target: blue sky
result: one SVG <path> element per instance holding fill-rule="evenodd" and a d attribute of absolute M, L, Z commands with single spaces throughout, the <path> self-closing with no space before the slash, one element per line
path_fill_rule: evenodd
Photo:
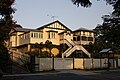
<path fill-rule="evenodd" d="M 50 17 L 55 16 L 54 20 L 58 20 L 60 21 L 68 27 L 73 30 L 75 30 L 82 27 L 90 29 L 94 29 L 95 28 L 97 24 L 101 24 L 102 22 L 101 16 L 105 14 L 108 14 L 112 12 L 112 7 L 108 5 L 106 5 L 105 1 L 101 0 L 102 1 L 93 0 L 93 4 L 92 7 L 88 8 L 86 8 L 78 7 L 72 4 L 71 0 L 16 0 L 14 6 L 17 10 L 13 16 L 14 16 L 14 20 L 16 20 L 18 24 L 22 25 L 25 28 L 30 28 L 34 29 L 46 24 L 53 21 L 53 18 Z"/>

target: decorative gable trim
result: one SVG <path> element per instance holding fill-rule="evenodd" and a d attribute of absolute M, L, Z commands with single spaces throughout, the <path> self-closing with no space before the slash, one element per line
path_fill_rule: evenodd
<path fill-rule="evenodd" d="M 53 22 L 52 22 L 41 27 L 37 28 L 39 30 L 45 28 L 55 29 L 62 30 L 67 30 L 72 31 L 63 24 L 59 21 L 58 20 Z M 57 24 L 57 23 L 61 25 L 62 27 L 63 25 L 63 28 L 59 28 L 53 27 L 50 25 L 56 24 Z"/>

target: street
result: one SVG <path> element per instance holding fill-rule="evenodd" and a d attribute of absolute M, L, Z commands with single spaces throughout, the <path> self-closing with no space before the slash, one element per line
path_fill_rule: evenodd
<path fill-rule="evenodd" d="M 120 71 L 108 71 L 110 72 L 104 71 L 87 71 L 73 70 L 57 70 L 59 71 L 47 72 L 38 73 L 30 74 L 22 74 L 8 75 L 4 75 L 2 80 L 120 80 Z"/>

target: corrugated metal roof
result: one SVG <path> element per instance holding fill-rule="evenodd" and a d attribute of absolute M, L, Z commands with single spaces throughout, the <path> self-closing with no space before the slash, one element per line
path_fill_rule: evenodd
<path fill-rule="evenodd" d="M 14 30 L 18 32 L 22 32 L 35 31 L 41 31 L 39 30 L 34 29 L 30 29 L 24 28 L 16 27 Z"/>
<path fill-rule="evenodd" d="M 104 49 L 99 52 L 100 53 L 106 53 L 112 50 L 110 49 L 112 48 L 107 48 L 109 49 Z"/>
<path fill-rule="evenodd" d="M 73 31 L 73 32 L 80 31 L 88 31 L 93 32 L 93 30 L 90 30 L 82 27 L 78 29 Z"/>

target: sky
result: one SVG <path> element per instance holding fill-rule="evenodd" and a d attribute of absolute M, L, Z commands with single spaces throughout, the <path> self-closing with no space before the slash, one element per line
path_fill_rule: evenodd
<path fill-rule="evenodd" d="M 17 9 L 14 15 L 13 15 L 15 22 L 16 20 L 18 24 L 22 25 L 22 27 L 27 28 L 35 29 L 39 27 L 54 21 L 58 20 L 68 27 L 69 28 L 73 30 L 75 30 L 81 28 L 81 27 L 89 29 L 94 29 L 97 25 L 98 24 L 102 24 L 102 18 L 101 20 L 102 15 L 109 14 L 112 12 L 112 6 L 108 5 L 105 4 L 107 3 L 103 0 L 99 1 L 95 0 L 92 0 L 93 3 L 91 7 L 89 8 L 78 7 L 71 2 L 71 0 L 16 0 L 15 4 L 12 6 Z M 56 16 L 53 18 L 51 17 Z"/>

